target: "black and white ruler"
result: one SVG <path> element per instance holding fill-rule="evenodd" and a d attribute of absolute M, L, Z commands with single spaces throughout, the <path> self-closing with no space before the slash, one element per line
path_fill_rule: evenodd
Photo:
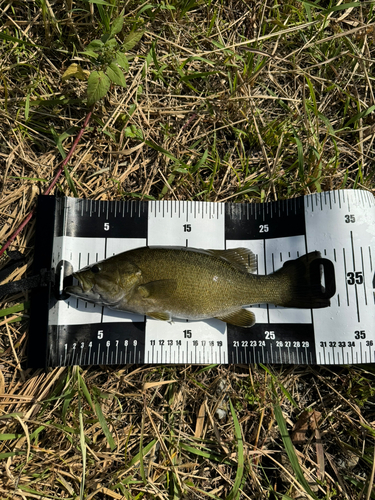
<path fill-rule="evenodd" d="M 35 266 L 39 268 L 55 268 L 57 275 L 56 289 L 38 289 L 32 297 L 28 362 L 30 366 L 102 365 L 111 364 L 146 363 L 168 364 L 181 363 L 209 364 L 224 363 L 248 364 L 253 363 L 333 364 L 375 363 L 375 199 L 371 193 L 360 190 L 342 190 L 309 195 L 293 199 L 261 204 L 243 204 L 175 201 L 112 201 L 98 201 L 70 198 L 40 197 L 38 206 Z M 112 311 L 73 297 L 65 298 L 62 292 L 64 277 L 83 267 L 124 251 L 146 245 L 181 246 L 209 249 L 248 247 L 258 256 L 258 274 L 270 274 L 290 260 L 316 249 L 334 264 L 336 289 L 329 308 L 311 310 L 283 308 L 270 305 L 256 305 L 250 308 L 256 315 L 256 323 L 250 330 L 228 325 L 218 320 L 199 321 L 175 320 L 172 324 L 134 314 Z"/>

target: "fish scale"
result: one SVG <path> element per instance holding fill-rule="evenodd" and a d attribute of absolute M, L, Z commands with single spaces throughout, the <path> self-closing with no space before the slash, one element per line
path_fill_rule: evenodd
<path fill-rule="evenodd" d="M 375 359 L 374 341 L 375 337 L 374 293 L 375 203 L 371 193 L 361 190 L 339 190 L 263 204 L 239 204 L 171 201 L 143 202 L 99 202 L 69 198 L 40 197 L 38 205 L 35 270 L 54 268 L 57 273 L 57 291 L 47 286 L 32 293 L 28 366 L 59 366 L 77 364 L 174 363 L 255 363 L 259 362 L 309 364 L 373 363 Z M 250 310 L 256 315 L 256 324 L 248 329 L 226 324 L 216 319 L 193 321 L 176 320 L 171 324 L 134 314 L 118 312 L 63 295 L 64 277 L 81 268 L 122 252 L 149 245 L 223 249 L 246 247 L 256 254 L 259 274 L 270 275 L 289 261 L 315 250 L 334 265 L 336 292 L 329 307 L 318 309 L 284 308 L 267 304 L 251 306 Z"/>

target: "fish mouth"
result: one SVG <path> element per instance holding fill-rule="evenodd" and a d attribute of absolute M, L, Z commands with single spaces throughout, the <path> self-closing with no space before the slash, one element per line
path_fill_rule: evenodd
<path fill-rule="evenodd" d="M 91 290 L 89 290 L 85 291 L 80 284 L 75 286 L 69 286 L 64 288 L 64 292 L 70 295 L 72 295 L 82 299 L 94 302 L 100 301 L 101 299 L 100 295 L 97 293 L 95 293 Z"/>
<path fill-rule="evenodd" d="M 64 292 L 70 295 L 82 295 L 85 293 L 80 285 L 75 285 L 77 286 L 68 286 L 64 288 Z"/>
<path fill-rule="evenodd" d="M 93 285 L 90 281 L 83 278 L 83 276 L 77 273 L 73 273 L 73 277 L 77 279 L 78 283 L 77 285 L 68 286 L 64 288 L 64 292 L 71 295 L 87 300 L 92 301 L 98 301 L 101 296 L 93 291 Z"/>

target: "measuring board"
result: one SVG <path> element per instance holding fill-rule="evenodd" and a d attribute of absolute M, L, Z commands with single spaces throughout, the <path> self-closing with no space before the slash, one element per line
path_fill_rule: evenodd
<path fill-rule="evenodd" d="M 180 363 L 206 364 L 227 363 L 243 364 L 256 363 L 333 364 L 375 363 L 375 199 L 371 193 L 360 190 L 340 190 L 309 195 L 293 199 L 259 204 L 246 204 L 176 201 L 96 201 L 72 198 L 38 197 L 35 262 L 36 270 L 54 268 L 56 272 L 56 287 L 41 287 L 32 293 L 28 364 L 33 367 L 143 363 L 169 364 Z M 292 309 L 263 304 L 250 307 L 256 317 L 256 325 L 247 329 L 227 324 L 217 319 L 202 321 L 173 320 L 172 324 L 135 314 L 116 311 L 64 295 L 64 278 L 72 272 L 116 254 L 142 246 L 175 246 L 211 249 L 249 248 L 257 255 L 258 274 L 269 274 L 280 268 L 287 261 L 316 250 L 333 263 L 336 288 L 330 307 L 319 309 Z"/>

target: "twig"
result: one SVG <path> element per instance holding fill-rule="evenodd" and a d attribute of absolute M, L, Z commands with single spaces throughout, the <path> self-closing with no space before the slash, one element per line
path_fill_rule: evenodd
<path fill-rule="evenodd" d="M 66 157 L 61 164 L 54 178 L 51 183 L 47 189 L 43 194 L 48 195 L 51 191 L 57 182 L 64 168 L 67 164 L 71 158 L 78 144 L 91 117 L 92 113 L 92 108 L 88 113 L 85 120 L 83 125 L 78 134 L 69 152 Z M 5 244 L 0 250 L 0 258 L 6 250 L 7 250 L 11 243 L 25 227 L 33 216 L 35 212 L 35 208 L 34 207 L 21 224 L 11 236 Z"/>

